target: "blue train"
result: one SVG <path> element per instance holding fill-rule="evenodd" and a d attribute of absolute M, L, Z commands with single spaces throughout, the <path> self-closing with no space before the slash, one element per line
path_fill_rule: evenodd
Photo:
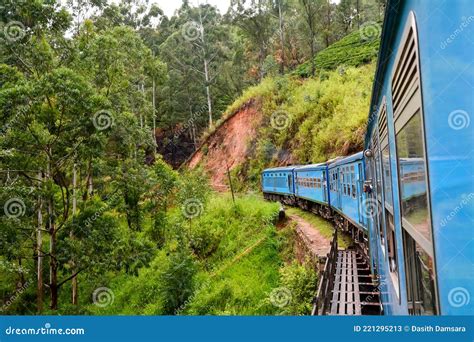
<path fill-rule="evenodd" d="M 334 221 L 339 228 L 350 233 L 356 242 L 366 253 L 373 275 L 378 278 L 384 315 L 473 315 L 474 309 L 474 131 L 470 125 L 470 117 L 474 112 L 473 90 L 474 86 L 474 15 L 471 0 L 442 1 L 407 0 L 403 1 L 388 1 L 381 39 L 381 46 L 372 94 L 364 151 L 318 164 L 267 169 L 262 172 L 262 189 L 265 198 L 299 206 Z"/>

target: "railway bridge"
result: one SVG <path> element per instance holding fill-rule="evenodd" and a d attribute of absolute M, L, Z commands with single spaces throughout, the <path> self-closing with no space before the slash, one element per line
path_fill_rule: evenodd
<path fill-rule="evenodd" d="M 339 249 L 337 241 L 337 229 L 335 229 L 330 251 L 327 256 L 323 272 L 319 284 L 318 291 L 314 300 L 313 306 L 312 315 L 380 315 L 381 311 L 380 294 L 378 285 L 373 280 L 366 257 L 359 251 L 355 248 Z"/>

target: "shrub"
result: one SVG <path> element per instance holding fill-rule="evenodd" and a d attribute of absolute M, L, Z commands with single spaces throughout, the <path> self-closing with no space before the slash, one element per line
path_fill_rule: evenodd
<path fill-rule="evenodd" d="M 307 315 L 311 313 L 312 306 L 312 302 L 317 290 L 317 274 L 309 262 L 304 263 L 302 266 L 293 261 L 293 263 L 283 267 L 280 271 L 281 277 L 281 289 L 287 289 L 291 296 L 289 301 L 288 299 L 288 304 L 282 308 L 282 313 L 290 315 Z"/>

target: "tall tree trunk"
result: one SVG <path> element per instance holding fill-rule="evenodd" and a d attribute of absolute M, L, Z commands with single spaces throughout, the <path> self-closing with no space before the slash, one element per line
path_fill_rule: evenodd
<path fill-rule="evenodd" d="M 190 121 L 190 130 L 191 136 L 193 143 L 193 150 L 196 150 L 197 146 L 196 139 L 196 132 L 194 120 L 192 108 L 191 104 L 189 104 L 190 118 L 189 123 Z"/>
<path fill-rule="evenodd" d="M 281 57 L 280 70 L 280 74 L 284 74 L 285 60 L 284 40 L 284 29 L 283 16 L 281 8 L 281 4 L 282 0 L 278 0 L 279 23 L 279 30 L 281 49 Z"/>
<path fill-rule="evenodd" d="M 77 166 L 75 162 L 74 161 L 73 168 L 73 194 L 72 209 L 73 221 L 75 218 L 77 207 L 77 199 L 76 195 L 77 177 Z M 77 306 L 78 302 L 78 288 L 77 275 L 72 278 L 72 304 Z M 76 273 L 75 261 L 71 259 L 71 270 L 72 274 Z M 70 235 L 71 239 L 74 239 L 74 235 L 72 231 L 71 231 Z"/>
<path fill-rule="evenodd" d="M 208 59 L 206 45 L 204 27 L 201 12 L 199 12 L 200 28 L 201 38 L 202 44 L 201 48 L 203 56 L 204 68 L 205 84 L 207 100 L 209 119 L 209 128 L 212 128 L 213 124 L 212 107 L 212 102 L 210 88 L 209 64 L 210 61 Z"/>
<path fill-rule="evenodd" d="M 140 112 L 140 121 L 141 129 L 143 129 L 144 125 L 143 113 L 141 109 L 139 110 Z M 144 96 L 145 93 L 144 85 L 143 81 L 140 88 L 143 96 L 144 98 L 145 94 Z"/>
<path fill-rule="evenodd" d="M 206 87 L 206 91 L 208 108 L 209 120 L 209 128 L 211 128 L 213 124 L 212 109 L 212 104 L 210 90 L 210 81 L 208 67 L 208 62 L 206 58 L 205 57 L 204 62 L 205 77 Z"/>
<path fill-rule="evenodd" d="M 360 5 L 359 1 L 361 0 L 356 0 L 356 14 L 357 28 L 360 29 Z"/>
<path fill-rule="evenodd" d="M 330 35 L 331 17 L 331 5 L 329 0 L 327 0 L 327 18 L 326 37 L 326 46 L 327 48 L 330 44 Z"/>
<path fill-rule="evenodd" d="M 93 193 L 93 183 L 92 160 L 89 160 L 88 167 L 87 186 L 87 194 L 86 198 L 92 197 Z"/>
<path fill-rule="evenodd" d="M 58 309 L 58 297 L 57 274 L 57 262 L 55 257 L 56 247 L 56 239 L 55 220 L 54 203 L 54 199 L 52 194 L 50 194 L 48 200 L 48 230 L 50 237 L 50 247 L 49 254 L 50 261 L 49 265 L 50 277 L 49 281 L 50 293 L 50 308 L 54 310 Z M 48 181 L 52 181 L 52 170 L 51 151 L 50 147 L 48 158 L 48 168 L 47 177 Z"/>
<path fill-rule="evenodd" d="M 153 99 L 152 97 L 153 116 L 153 129 L 152 136 L 154 145 L 156 145 L 156 101 L 155 96 L 156 98 L 156 91 L 155 78 L 153 75 L 152 93 Z M 156 147 L 154 152 L 155 154 L 156 152 Z"/>
<path fill-rule="evenodd" d="M 314 44 L 315 38 L 313 33 L 311 33 L 311 43 L 310 41 L 311 47 L 311 76 L 314 76 L 315 74 L 315 49 Z"/>
<path fill-rule="evenodd" d="M 43 220 L 42 211 L 43 205 L 41 195 L 38 198 L 37 228 L 36 241 L 37 265 L 37 309 L 38 313 L 41 313 L 43 309 L 43 266 L 42 243 L 42 238 Z M 40 171 L 37 178 L 42 182 L 42 175 Z"/>

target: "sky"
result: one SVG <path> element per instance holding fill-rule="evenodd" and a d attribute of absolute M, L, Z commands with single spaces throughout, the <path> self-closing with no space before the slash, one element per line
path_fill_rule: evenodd
<path fill-rule="evenodd" d="M 167 17 L 171 17 L 180 6 L 181 8 L 182 0 L 148 0 L 148 6 L 151 6 L 151 4 L 156 4 L 162 9 L 164 13 Z M 221 14 L 225 14 L 230 6 L 230 0 L 189 0 L 189 3 L 193 6 L 197 6 L 200 4 L 210 4 L 218 8 Z M 120 0 L 108 0 L 109 3 L 116 3 L 120 2 Z M 330 0 L 330 2 L 338 4 L 341 0 Z M 65 6 L 68 0 L 59 0 Z"/>
<path fill-rule="evenodd" d="M 171 17 L 176 9 L 177 9 L 181 6 L 182 2 L 181 0 L 151 0 L 150 3 L 156 3 L 163 11 L 166 16 Z M 230 4 L 230 0 L 200 0 L 202 1 L 196 0 L 190 0 L 189 3 L 196 6 L 200 3 L 203 4 L 207 3 L 217 7 L 221 14 L 225 14 Z"/>
<path fill-rule="evenodd" d="M 171 17 L 173 15 L 174 11 L 181 7 L 182 0 L 150 0 L 150 4 L 156 3 L 163 11 L 167 17 Z M 230 5 L 230 0 L 189 0 L 189 4 L 196 6 L 200 4 L 209 4 L 214 6 L 218 8 L 221 14 L 225 14 Z M 329 0 L 333 3 L 337 4 L 342 0 Z"/>
<path fill-rule="evenodd" d="M 176 9 L 177 9 L 181 6 L 182 0 L 151 0 L 150 3 L 156 3 L 163 10 L 165 15 L 171 17 Z M 230 0 L 189 0 L 190 4 L 196 6 L 200 3 L 202 4 L 207 3 L 217 7 L 221 14 L 225 14 L 230 4 Z M 331 0 L 332 3 L 339 3 L 341 0 Z"/>

